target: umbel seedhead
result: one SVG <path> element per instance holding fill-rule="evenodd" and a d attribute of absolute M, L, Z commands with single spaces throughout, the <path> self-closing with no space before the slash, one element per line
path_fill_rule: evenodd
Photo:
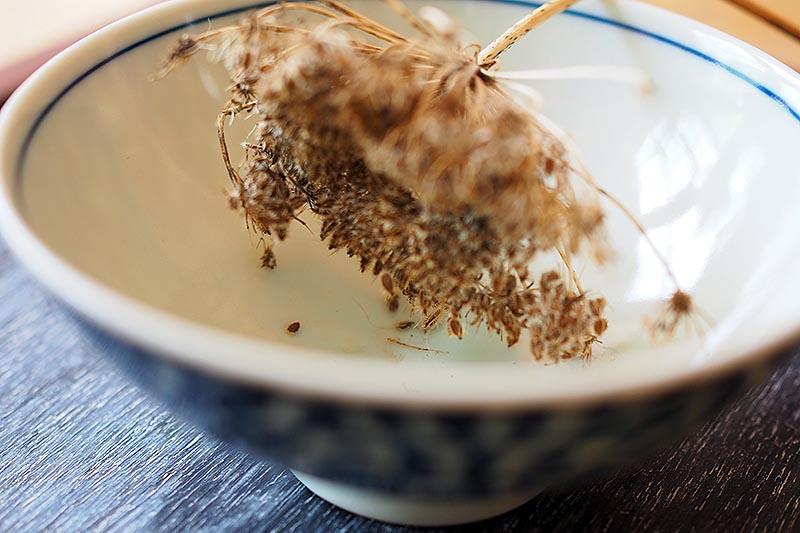
<path fill-rule="evenodd" d="M 425 331 L 445 322 L 451 335 L 462 338 L 465 323 L 485 325 L 512 346 L 527 332 L 534 357 L 550 361 L 588 356 L 606 329 L 605 300 L 582 289 L 570 257 L 588 248 L 596 259 L 607 255 L 603 213 L 598 198 L 609 194 L 597 187 L 563 137 L 538 112 L 511 96 L 508 84 L 496 74 L 500 54 L 533 27 L 577 1 L 556 0 L 531 13 L 485 49 L 459 40 L 457 26 L 442 11 L 427 9 L 419 19 L 398 0 L 387 1 L 417 32 L 406 37 L 334 0 L 277 4 L 249 15 L 235 25 L 181 38 L 167 62 L 165 72 L 200 50 L 207 49 L 226 66 L 230 76 L 229 99 L 219 118 L 218 129 L 222 154 L 232 185 L 229 205 L 245 214 L 248 226 L 265 236 L 264 268 L 277 267 L 271 238 L 286 239 L 290 225 L 302 211 L 312 211 L 321 221 L 320 237 L 331 248 L 359 258 L 361 270 L 379 276 L 390 308 L 397 309 L 397 297 L 407 298 Z M 244 142 L 245 162 L 238 168 L 231 164 L 224 132 L 225 121 L 244 114 L 257 116 L 257 125 Z M 538 253 L 560 258 L 566 268 L 534 274 L 528 266 Z"/>

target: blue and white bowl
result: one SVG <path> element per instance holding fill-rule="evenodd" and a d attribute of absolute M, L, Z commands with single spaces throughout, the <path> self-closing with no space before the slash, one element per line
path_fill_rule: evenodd
<path fill-rule="evenodd" d="M 641 332 L 640 318 L 670 294 L 671 287 L 640 235 L 609 207 L 609 224 L 617 261 L 601 272 L 586 266 L 585 282 L 612 302 L 611 329 L 593 361 L 546 366 L 533 361 L 523 347 L 511 351 L 487 334 L 472 331 L 464 341 L 392 330 L 397 317 L 386 310 L 377 287 L 347 257 L 331 256 L 315 237 L 298 226 L 278 249 L 279 270 L 260 271 L 255 244 L 224 200 L 225 175 L 216 144 L 214 120 L 224 99 L 225 77 L 221 67 L 197 59 L 162 82 L 151 78 L 179 34 L 218 26 L 258 6 L 241 0 L 174 0 L 114 24 L 77 43 L 38 71 L 6 104 L 0 116 L 0 230 L 21 262 L 87 324 L 87 335 L 166 404 L 222 438 L 289 466 L 311 490 L 346 509 L 388 521 L 419 524 L 463 523 L 497 514 L 528 500 L 539 489 L 643 455 L 690 430 L 762 378 L 782 348 L 799 338 L 800 316 L 800 206 L 800 76 L 754 48 L 701 24 L 637 3 L 588 1 L 532 33 L 503 58 L 506 70 L 606 64 L 639 67 L 653 79 L 657 91 L 644 99 L 631 88 L 598 81 L 541 81 L 545 112 L 574 137 L 595 176 L 639 216 L 651 235 L 714 324 L 703 337 L 689 336 L 654 348 Z M 480 43 L 489 41 L 536 4 L 521 0 L 429 2 L 448 10 Z M 389 23 L 397 22 L 381 2 L 351 3 Z M 413 350 L 386 341 L 389 336 L 435 351 Z M 298 335 L 286 334 L 287 323 L 302 322 Z M 251 125 L 241 122 L 229 136 L 244 135 Z"/>

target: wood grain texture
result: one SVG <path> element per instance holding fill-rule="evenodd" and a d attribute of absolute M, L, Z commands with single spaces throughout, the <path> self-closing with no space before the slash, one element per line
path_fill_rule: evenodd
<path fill-rule="evenodd" d="M 727 0 L 730 2 L 741 7 L 776 26 L 781 30 L 800 38 L 800 3 L 796 0 Z"/>
<path fill-rule="evenodd" d="M 398 531 L 402 529 L 370 522 L 337 509 L 313 496 L 282 468 L 232 450 L 172 416 L 117 373 L 89 344 L 67 314 L 31 280 L 0 246 L 0 531 Z M 565 530 L 616 531 L 643 530 L 796 531 L 800 524 L 800 355 L 796 355 L 770 381 L 683 443 L 636 466 L 578 486 L 550 489 L 522 508 L 495 520 L 468 527 L 464 531 L 561 531 Z"/>
<path fill-rule="evenodd" d="M 777 30 L 774 24 L 752 13 L 729 0 L 641 0 L 700 21 L 752 44 L 794 68 L 800 68 L 800 40 L 786 32 Z M 800 0 L 788 0 L 799 4 Z"/>

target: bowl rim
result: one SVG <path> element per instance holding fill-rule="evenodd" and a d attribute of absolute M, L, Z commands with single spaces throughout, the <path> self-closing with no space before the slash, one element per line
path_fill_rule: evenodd
<path fill-rule="evenodd" d="M 765 361 L 800 338 L 800 320 L 751 351 L 740 350 L 731 357 L 718 358 L 701 367 L 685 365 L 664 376 L 626 384 L 559 391 L 516 390 L 487 392 L 474 389 L 475 382 L 411 392 L 398 378 L 384 379 L 386 372 L 411 376 L 425 368 L 413 363 L 400 370 L 395 363 L 357 358 L 347 360 L 325 351 L 297 348 L 264 340 L 258 340 L 199 324 L 143 303 L 92 278 L 55 253 L 27 224 L 19 203 L 17 182 L 28 146 L 42 120 L 59 99 L 93 71 L 138 46 L 196 22 L 235 13 L 274 3 L 239 0 L 172 0 L 144 10 L 96 31 L 57 55 L 33 74 L 9 99 L 0 112 L 0 232 L 17 258 L 45 287 L 86 320 L 115 337 L 173 363 L 253 387 L 263 387 L 289 394 L 347 403 L 372 404 L 413 409 L 474 410 L 526 410 L 545 407 L 561 408 L 633 400 L 665 393 L 719 379 Z M 768 84 L 757 81 L 758 69 L 752 75 L 718 60 L 693 44 L 693 34 L 714 35 L 745 50 L 784 83 L 783 89 L 800 92 L 800 76 L 779 61 L 745 43 L 698 22 L 655 7 L 626 1 L 622 2 L 625 13 L 636 25 L 604 18 L 595 4 L 581 4 L 569 13 L 645 35 L 692 54 L 730 72 L 782 105 L 800 123 L 800 114 Z M 172 20 L 184 22 L 176 24 L 160 24 L 163 30 L 142 37 L 141 28 Z M 530 8 L 541 3 L 525 0 L 488 0 Z M 185 22 L 185 14 L 190 8 L 210 15 Z M 93 63 L 90 59 L 104 49 L 117 49 L 116 53 Z M 490 377 L 489 366 L 477 365 L 475 371 Z M 54 80 L 62 82 L 55 98 L 51 87 Z M 75 71 L 71 83 L 63 83 Z"/>

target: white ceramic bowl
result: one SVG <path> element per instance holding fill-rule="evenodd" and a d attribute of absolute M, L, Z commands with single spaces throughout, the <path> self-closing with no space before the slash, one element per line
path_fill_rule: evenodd
<path fill-rule="evenodd" d="M 546 366 L 534 362 L 523 348 L 510 350 L 488 335 L 472 333 L 461 343 L 438 332 L 427 339 L 391 332 L 397 318 L 385 311 L 378 288 L 347 257 L 329 256 L 326 247 L 299 227 L 278 251 L 280 268 L 271 274 L 258 269 L 254 244 L 224 201 L 225 174 L 216 147 L 214 120 L 224 98 L 225 78 L 221 68 L 198 59 L 160 83 L 150 79 L 178 36 L 238 17 L 248 6 L 244 0 L 175 0 L 115 23 L 69 48 L 32 76 L 7 103 L 0 116 L 0 230 L 17 257 L 41 282 L 93 327 L 86 330 L 160 397 L 210 430 L 286 463 L 315 491 L 346 508 L 382 519 L 418 523 L 448 523 L 490 516 L 524 501 L 534 489 L 640 454 L 702 421 L 753 381 L 756 372 L 800 333 L 800 279 L 791 274 L 800 266 L 800 173 L 796 157 L 800 139 L 800 77 L 784 65 L 736 39 L 689 20 L 641 4 L 622 2 L 611 11 L 606 3 L 589 1 L 535 31 L 504 57 L 505 69 L 594 64 L 630 65 L 643 69 L 655 80 L 656 94 L 643 99 L 630 88 L 597 81 L 549 81 L 536 84 L 545 97 L 544 112 L 574 136 L 596 178 L 638 214 L 686 287 L 715 322 L 708 334 L 653 348 L 640 330 L 640 319 L 668 295 L 672 288 L 639 234 L 609 207 L 616 262 L 601 272 L 586 266 L 586 284 L 610 297 L 612 326 L 603 349 L 592 361 Z M 481 42 L 488 42 L 535 4 L 522 0 L 422 2 L 443 6 Z M 386 342 L 387 335 L 429 346 L 446 354 L 406 350 Z M 380 2 L 351 2 L 387 22 L 397 22 Z M 285 326 L 296 319 L 303 323 L 300 336 L 287 336 Z"/>

